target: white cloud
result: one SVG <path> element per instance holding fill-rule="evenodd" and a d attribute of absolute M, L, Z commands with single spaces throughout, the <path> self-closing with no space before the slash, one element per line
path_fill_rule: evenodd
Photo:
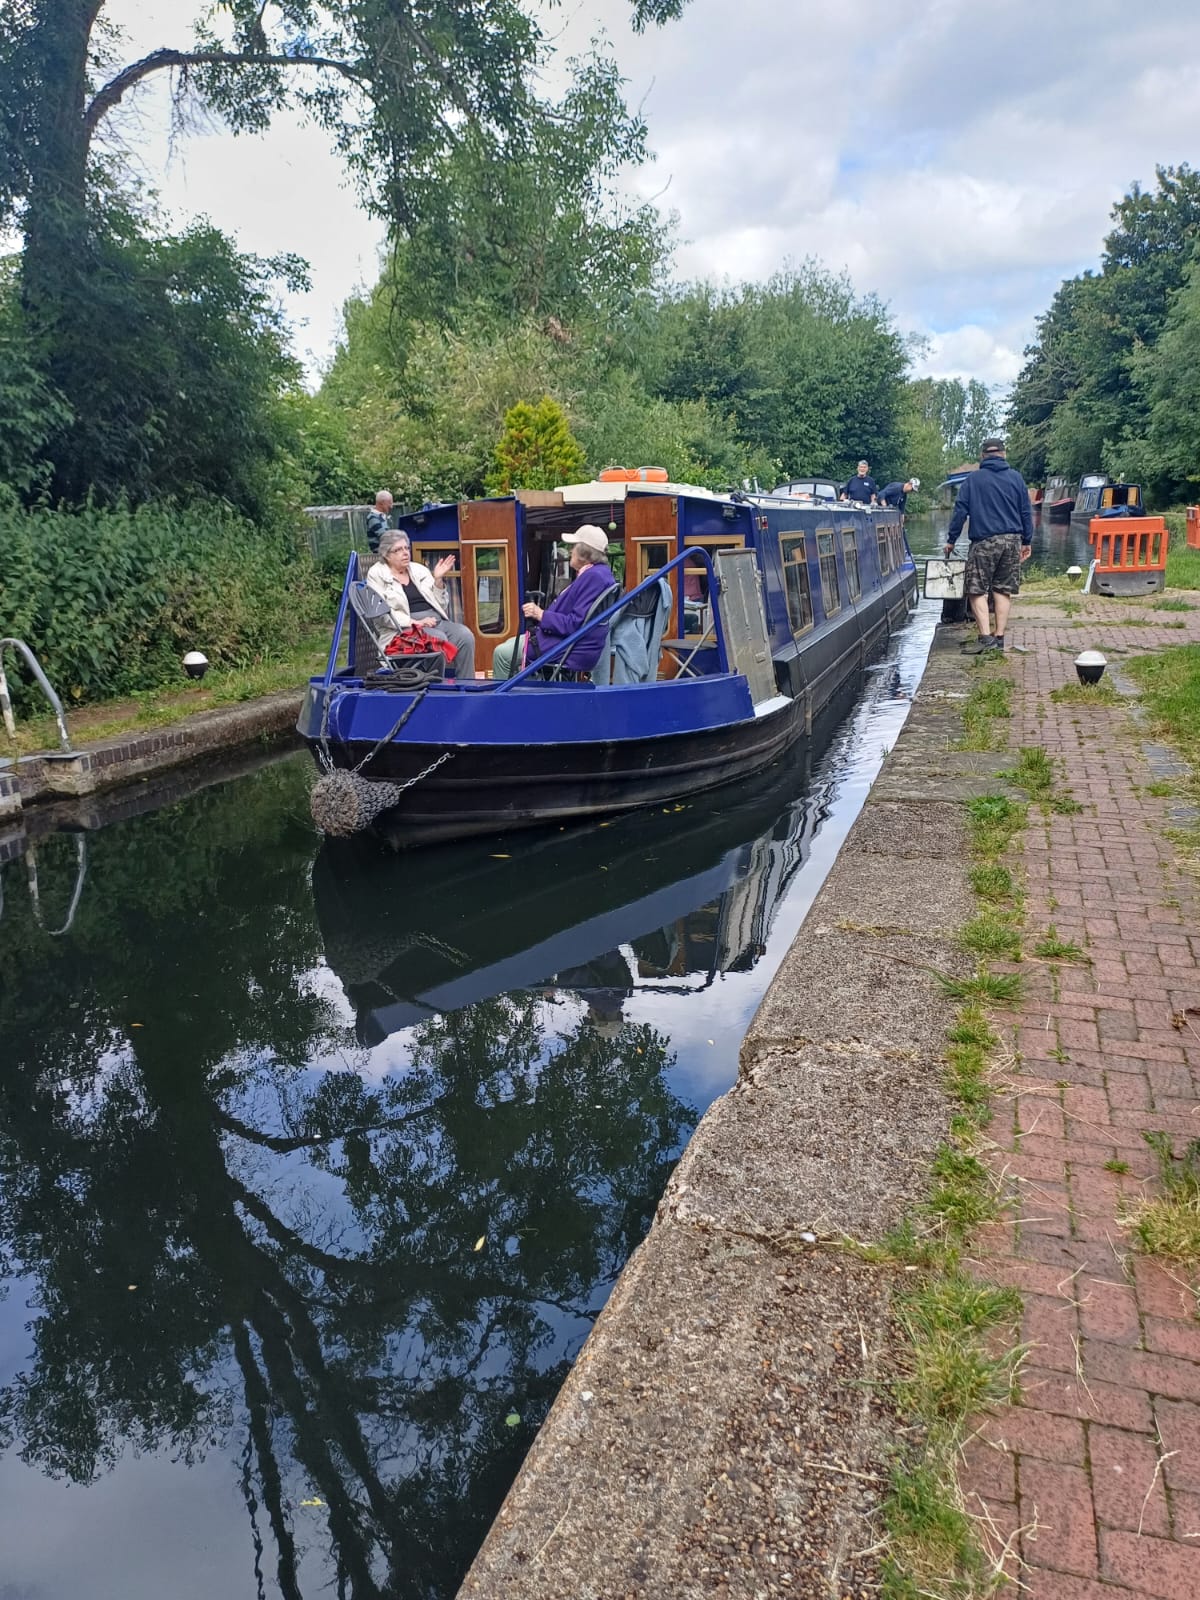
<path fill-rule="evenodd" d="M 658 160 L 633 180 L 639 194 L 656 194 L 680 216 L 679 273 L 718 279 L 759 276 L 813 254 L 889 302 L 901 327 L 931 337 L 924 367 L 1010 383 L 1040 312 L 1063 277 L 1097 262 L 1111 206 L 1134 179 L 1152 185 L 1155 162 L 1174 164 L 1195 155 L 1195 106 L 1200 98 L 1200 16 L 1192 0 L 1158 0 L 1140 13 L 1118 0 L 1014 0 L 993 16 L 964 0 L 844 0 L 836 8 L 809 0 L 691 0 L 680 22 L 638 37 L 630 29 L 628 0 L 582 0 L 572 8 L 545 7 L 544 16 L 565 57 L 605 28 L 629 81 L 630 100 L 643 104 Z M 148 171 L 176 214 L 206 213 L 255 251 L 297 250 L 313 263 L 314 293 L 288 307 L 307 321 L 298 348 L 326 351 L 346 292 L 374 274 L 380 230 L 361 213 L 319 134 L 284 122 L 258 141 L 210 134 L 167 149 L 162 91 L 143 91 Z M 161 0 L 111 0 L 109 11 L 129 25 L 133 53 L 179 39 L 178 7 Z M 544 76 L 548 88 L 562 84 L 562 58 Z"/>

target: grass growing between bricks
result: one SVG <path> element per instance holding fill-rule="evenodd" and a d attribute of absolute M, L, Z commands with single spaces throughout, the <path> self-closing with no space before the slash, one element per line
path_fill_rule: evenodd
<path fill-rule="evenodd" d="M 1143 1134 L 1157 1161 L 1161 1194 L 1141 1200 L 1127 1217 L 1135 1242 L 1146 1253 L 1165 1256 L 1193 1268 L 1200 1267 L 1200 1139 L 1191 1139 L 1180 1156 L 1173 1156 L 1169 1134 L 1160 1131 Z"/>
<path fill-rule="evenodd" d="M 1078 682 L 1070 682 L 1051 691 L 1049 697 L 1052 702 L 1084 706 L 1104 705 L 1109 706 L 1117 706 L 1125 703 L 1124 697 L 1119 694 L 1108 681 L 1104 680 L 1094 685 L 1085 685 Z"/>
<path fill-rule="evenodd" d="M 968 802 L 972 857 L 971 881 L 981 909 L 960 933 L 961 942 L 979 957 L 974 974 L 964 979 L 940 976 L 944 993 L 962 1002 L 947 1037 L 944 1082 L 954 1107 L 949 1139 L 935 1157 L 928 1200 L 872 1254 L 920 1272 L 919 1284 L 901 1300 L 897 1313 L 908 1342 L 907 1371 L 893 1389 L 897 1405 L 922 1433 L 920 1457 L 894 1469 L 883 1511 L 888 1543 L 883 1576 L 884 1600 L 961 1600 L 990 1594 L 1006 1580 L 985 1552 L 976 1521 L 965 1508 L 958 1485 L 959 1454 L 971 1422 L 982 1410 L 1014 1401 L 1023 1351 L 1011 1338 L 1003 1350 L 999 1330 L 1016 1330 L 1022 1302 L 1015 1290 L 984 1284 L 963 1268 L 962 1254 L 976 1230 L 999 1215 L 999 1191 L 978 1153 L 979 1137 L 991 1118 L 990 1069 L 1000 1042 L 987 1011 L 990 1004 L 1010 1004 L 1021 996 L 1021 975 L 990 970 L 988 956 L 1019 959 L 1024 897 L 1002 859 L 1027 821 L 1027 806 L 1004 795 L 989 795 Z"/>
<path fill-rule="evenodd" d="M 1011 679 L 1001 675 L 1007 665 L 997 653 L 978 657 L 974 670 L 981 675 L 982 680 L 973 687 L 963 708 L 963 733 L 958 743 L 958 749 L 973 751 L 989 751 L 1002 748 L 1007 741 L 1006 732 L 996 725 L 1011 717 L 1011 698 L 1013 687 Z"/>

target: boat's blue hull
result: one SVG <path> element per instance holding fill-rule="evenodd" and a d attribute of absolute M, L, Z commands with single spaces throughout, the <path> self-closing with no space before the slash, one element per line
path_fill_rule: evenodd
<path fill-rule="evenodd" d="M 388 735 L 412 703 L 412 695 L 368 688 L 354 681 L 313 679 L 297 726 L 302 736 L 337 769 L 360 769 L 363 777 L 400 786 L 418 778 L 386 813 L 386 821 L 424 839 L 459 837 L 664 803 L 763 771 L 802 738 L 842 684 L 883 648 L 890 633 L 905 620 L 915 594 L 915 575 L 904 570 L 879 593 L 774 660 L 782 694 L 755 709 L 744 677 L 730 672 L 629 686 L 529 683 L 501 692 L 492 684 L 434 686 L 420 702 L 397 738 Z"/>

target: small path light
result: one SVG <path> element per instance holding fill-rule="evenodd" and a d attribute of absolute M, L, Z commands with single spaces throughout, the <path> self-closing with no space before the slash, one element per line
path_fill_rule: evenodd
<path fill-rule="evenodd" d="M 1096 650 L 1085 650 L 1075 660 L 1075 666 L 1080 683 L 1084 685 L 1098 685 L 1108 663 L 1102 653 Z"/>
<path fill-rule="evenodd" d="M 189 651 L 183 658 L 183 665 L 188 677 L 197 680 L 202 679 L 208 668 L 209 664 L 207 657 L 199 651 Z"/>
<path fill-rule="evenodd" d="M 1072 565 L 1066 569 L 1066 576 L 1073 581 L 1077 580 L 1083 576 L 1083 571 L 1081 567 L 1077 565 Z"/>

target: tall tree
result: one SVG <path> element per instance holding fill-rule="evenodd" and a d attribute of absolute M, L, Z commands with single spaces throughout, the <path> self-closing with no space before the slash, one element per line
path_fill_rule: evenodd
<path fill-rule="evenodd" d="M 1113 227 L 1105 241 L 1100 272 L 1087 272 L 1063 283 L 1039 326 L 1013 393 L 1010 410 L 1015 461 L 1032 477 L 1054 470 L 1073 476 L 1119 458 L 1122 443 L 1144 437 L 1148 417 L 1146 397 L 1132 378 L 1142 351 L 1157 341 L 1167 321 L 1173 298 L 1183 286 L 1191 256 L 1200 238 L 1200 173 L 1186 164 L 1157 168 L 1155 189 L 1145 191 L 1136 183 L 1112 211 Z"/>
<path fill-rule="evenodd" d="M 400 228 L 413 228 L 442 204 L 446 158 L 467 141 L 492 160 L 527 147 L 537 108 L 532 76 L 543 54 L 543 36 L 535 18 L 516 0 L 358 0 L 351 6 L 327 0 L 219 0 L 193 7 L 193 36 L 122 65 L 104 0 L 11 0 L 0 18 L 0 226 L 20 225 L 24 235 L 22 294 L 35 359 L 45 377 L 71 402 L 79 357 L 98 324 L 90 287 L 113 269 L 102 247 L 110 232 L 107 205 L 120 169 L 103 137 L 113 112 L 147 79 L 169 72 L 179 113 L 201 109 L 236 131 L 260 131 L 284 108 L 297 109 L 325 129 L 356 177 L 365 201 Z M 679 15 L 686 0 L 629 0 L 637 28 Z"/>

